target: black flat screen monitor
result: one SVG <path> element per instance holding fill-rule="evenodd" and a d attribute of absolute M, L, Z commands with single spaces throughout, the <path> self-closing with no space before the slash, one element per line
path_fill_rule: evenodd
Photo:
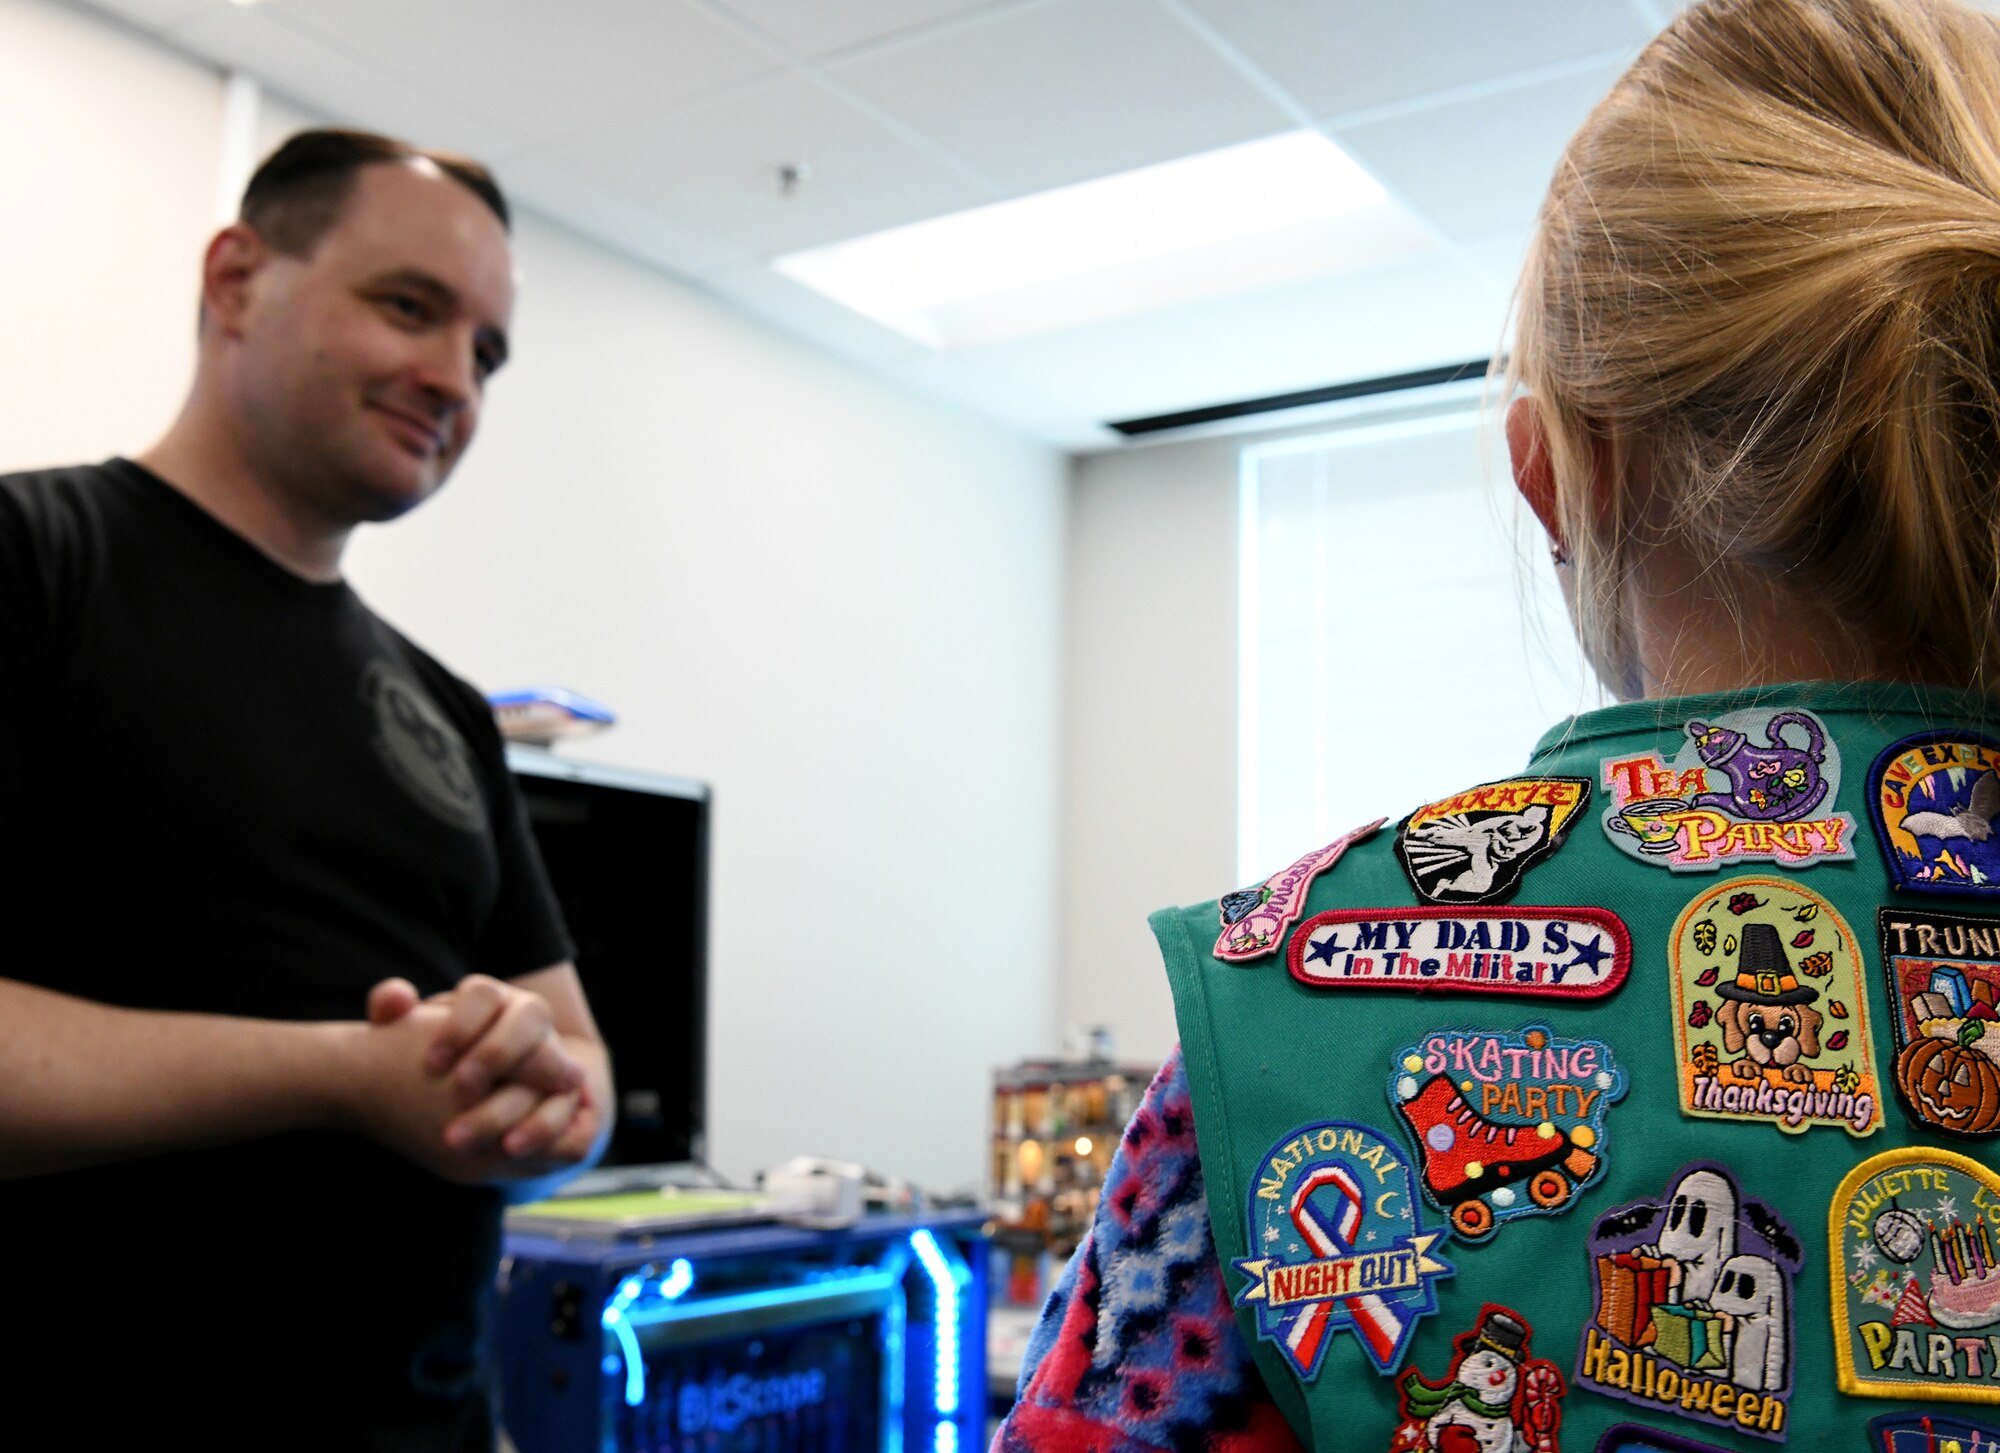
<path fill-rule="evenodd" d="M 674 1164 L 705 1159 L 705 1040 L 709 789 L 701 783 L 564 760 L 534 749 L 509 746 L 508 758 L 577 953 L 576 967 L 613 1061 L 618 1097 L 617 1125 L 602 1164 L 607 1167 Z"/>

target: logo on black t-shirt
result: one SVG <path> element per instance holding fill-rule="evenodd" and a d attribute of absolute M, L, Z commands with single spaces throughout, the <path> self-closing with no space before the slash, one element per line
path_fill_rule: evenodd
<path fill-rule="evenodd" d="M 376 713 L 375 747 L 395 778 L 421 806 L 444 822 L 468 832 L 484 831 L 488 820 L 470 752 L 462 737 L 416 684 L 387 662 L 379 659 L 365 671 L 361 693 Z"/>

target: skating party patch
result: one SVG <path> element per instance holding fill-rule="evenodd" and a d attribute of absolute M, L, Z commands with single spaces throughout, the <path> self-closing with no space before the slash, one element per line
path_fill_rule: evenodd
<path fill-rule="evenodd" d="M 1637 1201 L 1603 1216 L 1588 1243 L 1594 1285 L 1593 1314 L 1579 1345 L 1573 1383 L 1661 1414 L 1666 1413 L 1780 1442 L 1786 1437 L 1792 1388 L 1793 1310 L 1792 1280 L 1804 1257 L 1798 1238 L 1780 1216 L 1762 1202 L 1745 1198 L 1730 1171 L 1715 1163 L 1684 1166 L 1658 1201 Z"/>
<path fill-rule="evenodd" d="M 1856 1137 L 1873 1133 L 1883 1121 L 1881 1095 L 1868 1028 L 1865 965 L 1858 941 L 1832 904 L 1787 878 L 1743 876 L 1718 885 L 1691 901 L 1675 926 L 1669 949 L 1674 998 L 1681 1108 L 1689 1116 L 1771 1123 L 1788 1132 L 1837 1125 Z"/>
<path fill-rule="evenodd" d="M 1630 968 L 1631 938 L 1623 921 L 1607 910 L 1583 907 L 1490 909 L 1421 908 L 1333 910 L 1313 916 L 1293 935 L 1287 957 L 1293 977 L 1312 987 L 1477 992 L 1533 997 L 1594 998 L 1609 994 L 1621 984 Z"/>
<path fill-rule="evenodd" d="M 1892 1072 L 1899 1094 L 1911 1115 L 1927 1125 L 1965 1136 L 1992 1136 L 2000 1130 L 2000 919 L 1886 908 L 1879 911 L 1883 971 L 1887 979 L 1896 1054 Z"/>
<path fill-rule="evenodd" d="M 1342 1121 L 1322 1121 L 1300 1127 L 1266 1155 L 1248 1199 L 1249 1243 L 1256 1255 L 1233 1264 L 1248 1283 L 1235 1300 L 1255 1308 L 1259 1337 L 1272 1341 L 1302 1380 L 1316 1378 L 1333 1334 L 1351 1331 L 1378 1372 L 1396 1369 L 1420 1318 L 1437 1311 L 1437 1281 L 1455 1270 L 1431 1254 L 1447 1233 L 1426 1228 L 1413 1168 L 1391 1140 L 1373 1127 Z"/>
<path fill-rule="evenodd" d="M 1589 802 L 1590 782 L 1580 777 L 1531 777 L 1486 784 L 1419 808 L 1402 821 L 1393 848 L 1418 895 L 1433 903 L 1495 903 L 1511 898 L 1527 868 L 1553 852 L 1563 842 L 1571 822 Z"/>
<path fill-rule="evenodd" d="M 2000 1453 L 2000 1424 L 1972 1422 L 1960 1417 L 1938 1413 L 1903 1411 L 1883 1415 L 1869 1421 L 1870 1453 Z"/>
<path fill-rule="evenodd" d="M 1388 1453 L 1434 1453 L 1438 1450 L 1500 1450 L 1504 1453 L 1558 1453 L 1565 1382 L 1555 1364 L 1531 1355 L 1532 1326 L 1510 1308 L 1490 1303 L 1483 1305 L 1475 1328 L 1454 1338 L 1452 1362 L 1443 1380 L 1434 1382 L 1412 1369 L 1400 1383 L 1400 1420 Z"/>
<path fill-rule="evenodd" d="M 1976 735 L 1928 733 L 1896 741 L 1875 760 L 1869 779 L 1869 808 L 1895 886 L 1912 892 L 2000 897 L 2000 837 L 1994 834 L 1994 818 L 2000 814 L 2000 744 Z"/>
<path fill-rule="evenodd" d="M 1381 819 L 1342 836 L 1329 845 L 1305 857 L 1257 887 L 1228 893 L 1219 901 L 1223 929 L 1212 954 L 1219 960 L 1237 963 L 1255 961 L 1275 951 L 1288 927 L 1302 914 L 1308 890 L 1315 879 L 1334 866 L 1349 847 L 1376 832 L 1386 819 Z"/>
<path fill-rule="evenodd" d="M 1692 1440 L 1676 1434 L 1635 1424 L 1621 1423 L 1608 1428 L 1600 1438 L 1593 1453 L 1730 1453 L 1716 1445 Z"/>
<path fill-rule="evenodd" d="M 1546 1025 L 1508 1032 L 1453 1028 L 1436 1030 L 1396 1054 L 1388 1092 L 1417 1149 L 1421 1185 L 1429 1202 L 1446 1213 L 1457 1235 L 1478 1240 L 1516 1217 L 1552 1214 L 1573 1205 L 1578 1192 L 1601 1178 L 1606 1147 L 1605 1113 L 1627 1090 L 1627 1077 L 1604 1042 L 1558 1038 Z"/>
<path fill-rule="evenodd" d="M 1836 1192 L 1829 1218 L 1833 1320 L 1840 1389 L 1855 1395 L 2000 1402 L 2000 1260 L 1996 1260 L 1996 1240 L 2000 1240 L 2000 1174 L 1952 1151 L 1908 1146 L 1871 1157 L 1846 1175 Z"/>
<path fill-rule="evenodd" d="M 1600 772 L 1611 801 L 1601 821 L 1612 843 L 1637 860 L 1692 873 L 1768 860 L 1796 870 L 1826 860 L 1853 860 L 1854 817 L 1832 810 L 1840 779 L 1839 752 L 1818 720 L 1808 713 L 1749 710 L 1686 723 L 1687 740 L 1670 762 L 1655 752 L 1603 759 Z"/>

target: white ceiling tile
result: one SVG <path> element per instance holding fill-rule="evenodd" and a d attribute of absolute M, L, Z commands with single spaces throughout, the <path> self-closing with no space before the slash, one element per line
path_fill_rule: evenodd
<path fill-rule="evenodd" d="M 589 127 L 669 108 L 769 72 L 782 63 L 776 54 L 709 13 L 682 0 L 593 0 L 588 4 L 552 4 L 545 0 L 480 0 L 475 24 L 452 0 L 265 0 L 274 17 L 333 43 L 468 114 L 529 142 L 559 139 Z"/>
<path fill-rule="evenodd" d="M 638 205 L 677 216 L 766 257 L 990 201 L 989 194 L 939 160 L 803 77 L 788 77 L 660 118 L 617 129 L 554 149 L 546 157 L 556 165 L 570 165 L 602 187 Z M 795 163 L 811 167 L 810 179 L 787 197 L 779 188 L 779 169 Z"/>
<path fill-rule="evenodd" d="M 1150 0 L 1061 0 L 953 27 L 828 67 L 833 80 L 913 126 L 1006 187 L 1031 192 L 1288 130 L 1292 120 L 1187 28 Z"/>
<path fill-rule="evenodd" d="M 1442 105 L 1334 131 L 1335 140 L 1403 202 L 1453 240 L 1470 241 L 1531 227 L 1563 146 L 1622 71 L 1609 65 L 1476 99 Z"/>
<path fill-rule="evenodd" d="M 188 20 L 203 11 L 216 8 L 226 0 L 87 0 L 91 7 L 128 21 L 143 28 L 157 30 L 166 28 Z"/>
<path fill-rule="evenodd" d="M 836 0 L 721 0 L 725 7 L 803 56 L 823 56 L 991 5 L 997 0 Z"/>
<path fill-rule="evenodd" d="M 1358 0 L 1183 0 L 1314 115 L 1335 116 L 1597 54 L 1637 47 L 1652 31 L 1634 7 L 1614 0 Z"/>
<path fill-rule="evenodd" d="M 1519 278 L 1533 234 L 1532 228 L 1465 244 L 1460 250 L 1469 263 L 1492 282 L 1511 290 Z"/>
<path fill-rule="evenodd" d="M 793 282 L 762 264 L 752 264 L 710 273 L 701 283 L 733 306 L 775 326 L 793 336 L 856 362 L 872 365 L 925 352 L 906 337 L 881 326 Z"/>
<path fill-rule="evenodd" d="M 746 250 L 674 217 L 633 204 L 579 178 L 571 169 L 532 156 L 510 161 L 497 171 L 500 183 L 514 201 L 544 217 L 618 251 L 687 277 L 745 260 Z"/>

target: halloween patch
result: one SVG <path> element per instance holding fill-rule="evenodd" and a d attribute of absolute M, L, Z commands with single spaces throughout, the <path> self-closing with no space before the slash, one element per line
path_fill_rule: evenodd
<path fill-rule="evenodd" d="M 1419 808 L 1402 821 L 1393 847 L 1418 896 L 1436 904 L 1503 902 L 1514 894 L 1526 869 L 1560 847 L 1571 823 L 1589 801 L 1590 781 L 1567 777 L 1524 777 L 1482 785 Z"/>
<path fill-rule="evenodd" d="M 1595 1453 L 1730 1453 L 1716 1445 L 1692 1440 L 1673 1433 L 1630 1423 L 1620 1423 L 1607 1429 L 1597 1443 Z"/>
<path fill-rule="evenodd" d="M 1421 1186 L 1429 1202 L 1447 1215 L 1456 1234 L 1476 1241 L 1515 1217 L 1559 1212 L 1572 1205 L 1578 1192 L 1601 1178 L 1606 1147 L 1605 1120 L 1608 1107 L 1626 1093 L 1627 1079 L 1609 1047 L 1600 1041 L 1560 1039 L 1547 1026 L 1535 1025 L 1515 1032 L 1449 1028 L 1435 1031 L 1396 1054 L 1388 1093 L 1417 1150 Z"/>
<path fill-rule="evenodd" d="M 1895 1053 L 1892 1071 L 1899 1095 L 1910 1114 L 1924 1124 L 1959 1135 L 1988 1136 L 2000 1133 L 2000 919 L 1886 908 L 1879 911 L 1883 973 L 1887 979 Z"/>
<path fill-rule="evenodd" d="M 1767 860 L 1796 870 L 1826 860 L 1853 860 L 1854 817 L 1832 810 L 1840 779 L 1839 751 L 1818 720 L 1806 712 L 1748 710 L 1686 723 L 1686 739 L 1670 761 L 1656 752 L 1603 759 L 1602 784 L 1611 799 L 1601 821 L 1612 843 L 1634 859 L 1679 871 L 1702 872 Z"/>
<path fill-rule="evenodd" d="M 1869 809 L 1895 886 L 1912 892 L 1984 896 L 2000 895 L 2000 838 L 1994 835 L 1994 818 L 2000 814 L 2000 744 L 1976 735 L 1929 733 L 1903 739 L 1887 748 L 1875 761 L 1869 779 Z"/>
<path fill-rule="evenodd" d="M 2000 1426 L 1990 1423 L 1975 1423 L 1956 1416 L 1928 1412 L 1905 1411 L 1882 1415 L 1869 1422 L 1869 1447 L 1872 1453 L 2000 1453 Z"/>
<path fill-rule="evenodd" d="M 1266 1154 L 1248 1196 L 1248 1234 L 1253 1256 L 1233 1263 L 1246 1282 L 1235 1301 L 1253 1308 L 1259 1337 L 1272 1342 L 1302 1380 L 1316 1378 L 1333 1335 L 1351 1331 L 1378 1372 L 1396 1369 L 1420 1318 L 1437 1311 L 1437 1280 L 1453 1275 L 1453 1267 L 1431 1254 L 1447 1233 L 1426 1227 L 1413 1168 L 1391 1139 L 1372 1127 L 1344 1121 L 1323 1121 L 1302 1126 Z"/>
<path fill-rule="evenodd" d="M 1532 1356 L 1530 1324 L 1510 1308 L 1490 1303 L 1483 1305 L 1475 1328 L 1454 1338 L 1451 1366 L 1441 1380 L 1434 1381 L 1412 1369 L 1400 1383 L 1400 1420 L 1388 1453 L 1558 1453 L 1565 1381 L 1554 1363 Z"/>
<path fill-rule="evenodd" d="M 1313 987 L 1478 992 L 1534 997 L 1595 998 L 1616 990 L 1630 969 L 1631 939 L 1624 922 L 1608 910 L 1584 907 L 1491 909 L 1420 908 L 1332 910 L 1312 916 L 1292 937 L 1287 957 L 1293 978 Z"/>
<path fill-rule="evenodd" d="M 1729 1169 L 1704 1161 L 1684 1167 L 1658 1199 L 1637 1201 L 1609 1212 L 1597 1222 L 1589 1241 L 1594 1308 L 1579 1345 L 1572 1384 L 1630 1402 L 1656 1414 L 1670 1414 L 1780 1442 L 1786 1437 L 1793 1382 L 1793 1286 L 1804 1255 L 1796 1235 L 1774 1209 L 1744 1195 Z"/>
<path fill-rule="evenodd" d="M 1386 819 L 1380 819 L 1341 837 L 1320 850 L 1307 855 L 1259 886 L 1228 893 L 1220 901 L 1222 930 L 1212 954 L 1219 960 L 1242 963 L 1270 955 L 1302 912 L 1312 881 L 1335 865 L 1349 847 L 1376 832 Z"/>
<path fill-rule="evenodd" d="M 1859 943 L 1832 903 L 1786 878 L 1745 876 L 1722 883 L 1695 898 L 1679 916 L 1669 945 L 1681 1107 L 1688 1116 L 1769 1123 L 1791 1133 L 1817 1126 L 1839 1126 L 1855 1137 L 1872 1134 L 1882 1123 L 1881 1096 L 1867 1020 L 1866 970 Z"/>
<path fill-rule="evenodd" d="M 1952 1151 L 1908 1146 L 1871 1157 L 1846 1175 L 1836 1192 L 1829 1218 L 1833 1320 L 1840 1389 L 1855 1395 L 2000 1402 L 2000 1262 L 1995 1255 L 2000 1233 L 2000 1174 Z"/>

